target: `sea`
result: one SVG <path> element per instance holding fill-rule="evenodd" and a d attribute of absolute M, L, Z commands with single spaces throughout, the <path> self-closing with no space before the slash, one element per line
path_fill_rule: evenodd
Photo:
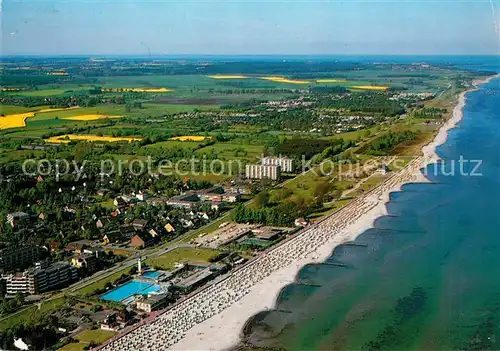
<path fill-rule="evenodd" d="M 401 191 L 392 193 L 387 208 L 388 215 L 379 218 L 371 229 L 366 230 L 354 241 L 360 245 L 338 246 L 324 263 L 307 265 L 298 272 L 295 282 L 283 288 L 273 310 L 262 312 L 252 317 L 245 326 L 243 344 L 252 348 L 305 350 L 500 350 L 500 79 L 494 79 L 467 95 L 462 120 L 450 131 L 446 142 L 436 150 L 443 162 L 430 165 L 425 169 L 431 182 L 420 184 L 406 184 Z M 483 63 L 457 59 L 457 66 L 468 69 L 499 72 L 499 57 Z"/>

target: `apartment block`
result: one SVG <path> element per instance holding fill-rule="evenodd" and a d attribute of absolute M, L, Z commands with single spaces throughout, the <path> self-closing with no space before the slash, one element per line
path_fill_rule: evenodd
<path fill-rule="evenodd" d="M 71 282 L 76 281 L 78 277 L 76 268 L 65 262 L 58 262 L 46 267 L 40 265 L 35 268 L 31 268 L 21 273 L 17 273 L 3 276 L 2 278 L 6 281 L 6 293 L 9 295 L 13 295 L 18 293 L 25 294 L 36 294 L 41 293 L 69 285 Z"/>
<path fill-rule="evenodd" d="M 293 172 L 294 168 L 293 161 L 294 160 L 286 157 L 265 157 L 261 159 L 261 164 L 267 166 L 279 166 L 281 167 L 281 171 L 286 172 Z"/>
<path fill-rule="evenodd" d="M 4 273 L 13 270 L 17 269 L 24 268 L 31 265 L 35 262 L 40 260 L 43 253 L 43 249 L 37 246 L 24 246 L 26 247 L 14 248 L 7 248 L 0 251 L 0 272 Z"/>
<path fill-rule="evenodd" d="M 255 164 L 251 165 L 246 165 L 245 174 L 248 179 L 260 179 L 267 178 L 272 180 L 276 180 L 280 178 L 281 174 L 281 167 L 278 165 L 268 165 L 270 166 L 262 165 L 258 165 Z"/>

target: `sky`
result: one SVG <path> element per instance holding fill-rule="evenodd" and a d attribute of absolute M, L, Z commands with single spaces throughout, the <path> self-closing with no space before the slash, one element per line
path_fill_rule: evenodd
<path fill-rule="evenodd" d="M 323 55 L 346 54 L 499 54 L 500 45 L 498 25 L 500 21 L 499 0 L 437 0 L 333 0 L 283 0 L 279 1 L 257 0 L 179 0 L 175 1 L 165 0 L 61 0 L 57 1 L 23 0 L 3 0 L 1 11 L 2 55 L 31 54 L 116 55 L 237 54 L 294 54 Z"/>

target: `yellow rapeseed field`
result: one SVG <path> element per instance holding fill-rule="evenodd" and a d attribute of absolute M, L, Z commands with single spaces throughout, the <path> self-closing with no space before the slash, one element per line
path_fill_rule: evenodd
<path fill-rule="evenodd" d="M 122 116 L 113 116 L 97 114 L 89 114 L 85 115 L 80 115 L 68 117 L 64 117 L 63 119 L 67 120 L 86 121 L 90 121 L 102 119 L 111 118 L 119 118 Z"/>
<path fill-rule="evenodd" d="M 207 77 L 215 79 L 245 79 L 249 78 L 249 77 L 242 75 L 212 75 Z"/>
<path fill-rule="evenodd" d="M 26 121 L 25 123 L 26 118 L 34 117 L 34 112 L 29 112 L 27 113 L 13 114 L 5 116 L 4 117 L 0 116 L 0 129 L 5 129 L 16 128 L 25 127 L 26 125 Z"/>
<path fill-rule="evenodd" d="M 208 137 L 200 136 L 179 136 L 175 137 L 172 137 L 171 140 L 184 141 L 202 141 L 206 139 Z"/>
<path fill-rule="evenodd" d="M 62 108 L 55 108 L 41 109 L 41 110 L 34 112 L 37 113 L 42 113 L 49 112 L 62 111 L 76 109 L 81 108 L 78 106 L 72 106 L 74 107 Z"/>
<path fill-rule="evenodd" d="M 347 80 L 341 79 L 317 79 L 316 82 L 319 83 L 343 83 L 347 82 Z"/>
<path fill-rule="evenodd" d="M 104 92 L 136 92 L 157 93 L 172 92 L 175 90 L 162 87 L 163 88 L 105 88 L 101 90 Z"/>
<path fill-rule="evenodd" d="M 351 86 L 350 88 L 356 89 L 367 90 L 372 90 L 383 91 L 388 89 L 390 87 L 384 86 Z"/>
<path fill-rule="evenodd" d="M 4 129 L 17 128 L 26 127 L 26 118 L 30 118 L 35 116 L 35 114 L 49 112 L 60 111 L 73 109 L 80 108 L 77 106 L 67 108 L 54 108 L 42 109 L 38 111 L 22 113 L 17 114 L 13 114 L 2 117 L 0 115 L 0 129 Z"/>
<path fill-rule="evenodd" d="M 274 76 L 271 76 L 267 77 L 261 77 L 261 79 L 267 80 L 280 83 L 299 84 L 307 84 L 311 83 L 310 81 L 302 80 L 295 80 L 289 79 L 282 77 Z"/>
<path fill-rule="evenodd" d="M 114 137 L 101 136 L 89 135 L 77 135 L 69 134 L 71 135 L 66 134 L 66 135 L 57 136 L 45 139 L 46 142 L 53 143 L 68 143 L 71 141 L 78 141 L 101 142 L 110 142 L 127 141 L 129 142 L 143 140 L 140 138 Z"/>

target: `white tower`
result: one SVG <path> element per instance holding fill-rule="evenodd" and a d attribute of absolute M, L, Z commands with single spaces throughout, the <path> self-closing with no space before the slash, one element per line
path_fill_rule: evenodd
<path fill-rule="evenodd" d="M 138 261 L 138 271 L 140 275 L 142 271 L 141 262 L 141 258 L 139 258 Z"/>

